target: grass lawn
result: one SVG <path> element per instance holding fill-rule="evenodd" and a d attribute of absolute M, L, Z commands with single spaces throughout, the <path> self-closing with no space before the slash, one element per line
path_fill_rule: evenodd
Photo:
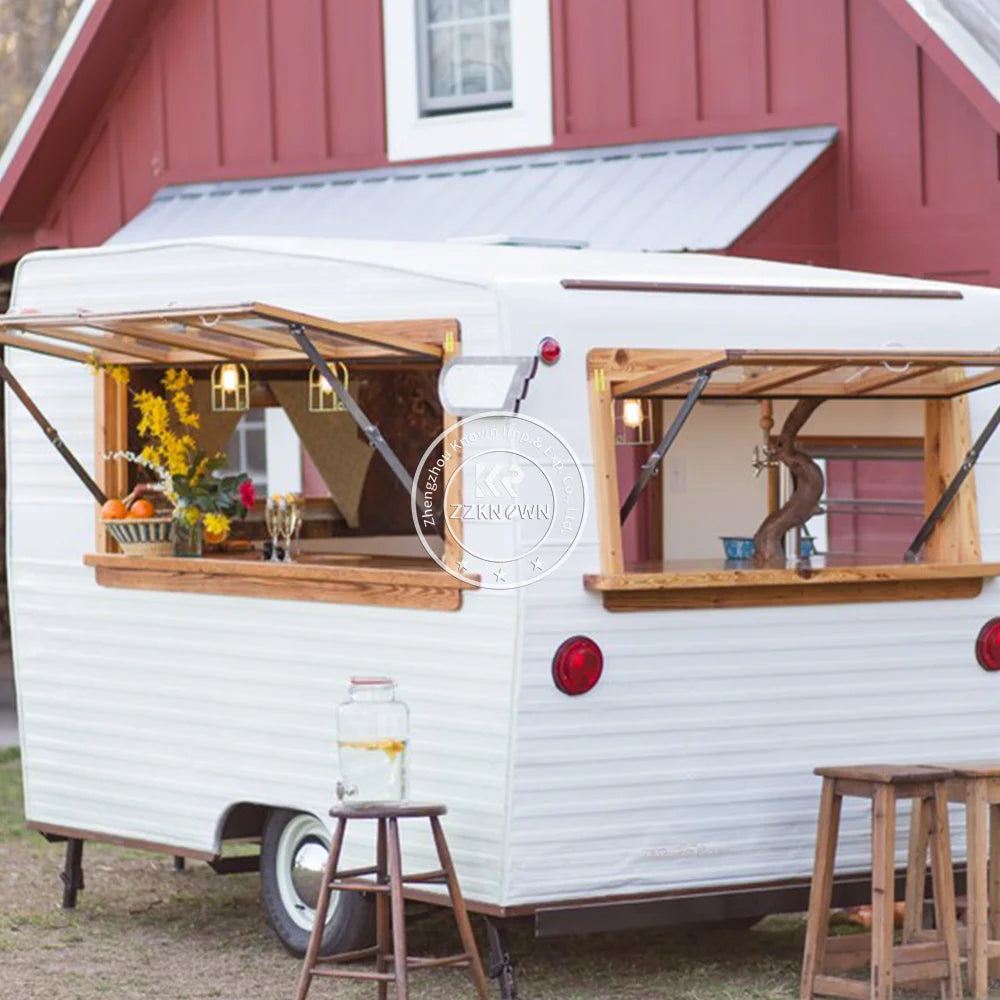
<path fill-rule="evenodd" d="M 285 953 L 265 923 L 258 901 L 257 875 L 216 876 L 205 864 L 191 863 L 184 873 L 172 873 L 169 858 L 89 843 L 84 852 L 86 887 L 74 912 L 60 910 L 62 845 L 51 845 L 24 828 L 17 752 L 0 751 L 0 997 L 24 1000 L 97 1000 L 225 998 L 229 1000 L 292 1000 L 300 963 Z M 769 920 L 750 932 L 701 927 L 535 941 L 530 920 L 512 927 L 512 948 L 517 964 L 521 1000 L 764 1000 L 796 997 L 802 930 L 798 921 Z M 462 972 L 438 970 L 415 974 L 410 983 L 413 1000 L 458 1000 L 475 995 Z M 412 952 L 459 950 L 447 912 L 414 921 L 410 933 Z M 318 982 L 310 990 L 310 1000 L 374 998 L 374 985 Z"/>

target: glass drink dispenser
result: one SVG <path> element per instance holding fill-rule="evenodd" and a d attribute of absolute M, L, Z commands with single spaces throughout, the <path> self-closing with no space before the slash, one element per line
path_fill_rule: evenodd
<path fill-rule="evenodd" d="M 337 734 L 340 777 L 337 784 L 338 799 L 345 805 L 404 801 L 407 794 L 407 750 L 409 715 L 407 705 L 395 698 L 395 683 L 389 678 L 351 678 L 348 700 L 339 705 L 337 712 Z"/>

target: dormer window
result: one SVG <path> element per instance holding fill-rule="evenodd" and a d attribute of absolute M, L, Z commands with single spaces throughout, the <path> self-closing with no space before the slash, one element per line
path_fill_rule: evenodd
<path fill-rule="evenodd" d="M 513 99 L 511 67 L 511 33 L 509 0 L 416 0 L 417 10 L 421 117 L 462 111 L 510 107 Z"/>
<path fill-rule="evenodd" d="M 387 148 L 388 161 L 410 161 L 501 150 L 518 150 L 551 145 L 553 138 L 550 0 L 382 0 Z"/>

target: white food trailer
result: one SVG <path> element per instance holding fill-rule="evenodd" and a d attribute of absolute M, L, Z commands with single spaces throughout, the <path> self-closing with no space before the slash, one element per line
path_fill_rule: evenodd
<path fill-rule="evenodd" d="M 106 490 L 122 470 L 101 456 L 128 433 L 128 406 L 106 377 L 93 378 L 74 361 L 125 358 L 137 371 L 243 355 L 254 379 L 309 364 L 288 333 L 299 323 L 326 358 L 438 369 L 493 358 L 500 397 L 484 392 L 481 409 L 519 398 L 520 414 L 552 426 L 578 456 L 591 497 L 578 544 L 553 572 L 528 586 L 497 589 L 452 577 L 425 555 L 414 536 L 331 539 L 311 563 L 287 567 L 221 558 L 133 560 L 107 550 L 92 498 L 8 391 L 7 426 L 9 579 L 27 823 L 51 837 L 120 842 L 212 862 L 230 837 L 260 837 L 263 897 L 278 935 L 293 950 L 303 949 L 337 775 L 335 710 L 353 674 L 389 674 L 411 710 L 411 797 L 448 803 L 445 827 L 471 909 L 495 920 L 534 913 L 539 934 L 687 919 L 734 918 L 802 906 L 812 863 L 818 786 L 813 766 L 871 760 L 914 762 L 996 756 L 1000 677 L 979 667 L 973 648 L 981 626 L 1000 611 L 1000 443 L 991 443 L 913 558 L 727 566 L 716 536 L 752 533 L 768 511 L 767 477 L 753 478 L 749 450 L 760 441 L 761 400 L 770 401 L 776 427 L 797 397 L 827 397 L 805 430 L 817 436 L 922 440 L 929 512 L 1000 403 L 999 290 L 712 256 L 461 245 L 235 238 L 33 253 L 20 262 L 2 332 L 9 370 Z M 616 407 L 624 396 L 652 402 L 659 422 L 677 432 L 661 468 L 662 565 L 633 567 L 623 554 L 614 437 Z M 553 654 L 572 636 L 589 637 L 603 652 L 603 674 L 591 691 L 571 697 L 553 683 Z M 843 901 L 857 894 L 868 863 L 866 818 L 848 807 L 838 860 Z M 369 931 L 366 903 L 352 894 L 332 917 L 327 948 L 348 948 Z M 431 845 L 418 833 L 403 846 L 413 864 L 431 867 Z M 543 338 L 557 342 L 555 363 L 536 363 Z M 356 833 L 347 856 L 367 859 L 369 845 Z M 522 528 L 510 524 L 505 537 L 516 548 Z M 471 549 L 482 526 L 465 525 Z"/>

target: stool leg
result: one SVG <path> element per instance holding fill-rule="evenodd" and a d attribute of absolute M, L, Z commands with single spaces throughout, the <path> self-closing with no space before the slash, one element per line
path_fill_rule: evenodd
<path fill-rule="evenodd" d="M 832 897 L 834 867 L 842 801 L 841 796 L 835 793 L 834 780 L 824 777 L 822 787 L 818 817 L 814 868 L 811 885 L 800 992 L 801 1000 L 812 1000 L 814 978 L 824 972 L 826 943 Z"/>
<path fill-rule="evenodd" d="M 391 816 L 387 821 L 388 859 L 389 877 L 390 881 L 391 923 L 393 946 L 393 957 L 396 991 L 396 1000 L 408 1000 L 408 985 L 407 952 L 405 930 L 405 914 L 403 892 L 401 852 L 397 819 Z"/>
<path fill-rule="evenodd" d="M 988 878 L 989 882 L 990 934 L 990 941 L 1000 940 L 1000 805 L 991 804 L 989 810 L 990 815 L 989 834 L 989 861 Z M 989 963 L 989 976 L 1000 977 L 1000 959 L 992 959 Z"/>
<path fill-rule="evenodd" d="M 446 875 L 449 893 L 456 922 L 464 950 L 469 960 L 471 974 L 481 1000 L 489 1000 L 489 990 L 476 943 L 445 837 L 437 816 L 430 816 L 430 822 L 440 864 Z"/>
<path fill-rule="evenodd" d="M 875 791 L 872 813 L 872 923 L 871 1000 L 893 1000 L 893 950 L 895 868 L 894 864 L 895 842 L 895 794 L 891 785 L 879 785 Z"/>
<path fill-rule="evenodd" d="M 376 971 L 385 972 L 389 964 L 388 957 L 391 953 L 389 910 L 389 901 L 385 893 L 376 893 Z M 386 835 L 386 819 L 377 819 L 377 882 L 384 885 L 389 884 Z M 387 1000 L 388 983 L 384 980 L 378 983 L 378 1000 Z"/>
<path fill-rule="evenodd" d="M 936 919 L 939 933 L 945 944 L 949 971 L 948 979 L 944 993 L 948 1000 L 961 1000 L 962 989 L 956 915 L 955 892 L 948 817 L 948 792 L 945 782 L 938 782 L 935 787 L 931 833 L 931 860 Z"/>
<path fill-rule="evenodd" d="M 297 1000 L 305 1000 L 311 983 L 312 970 L 316 964 L 325 926 L 331 891 L 331 884 L 336 873 L 346 826 L 346 819 L 340 817 L 333 837 L 328 860 L 321 885 L 316 907 L 316 916 L 305 956 L 303 968 L 298 987 Z"/>
<path fill-rule="evenodd" d="M 975 1000 L 985 1000 L 988 989 L 987 945 L 988 937 L 988 886 L 987 863 L 988 837 L 988 801 L 985 783 L 968 779 L 965 783 L 966 801 L 967 850 L 967 893 L 968 899 L 967 922 L 967 955 L 970 991 Z"/>
<path fill-rule="evenodd" d="M 904 918 L 902 939 L 903 943 L 911 943 L 916 939 L 918 932 L 923 929 L 923 916 L 926 886 L 929 814 L 924 805 L 924 800 L 917 799 L 912 802 L 910 822 L 908 856 L 906 875 L 905 902 Z"/>

